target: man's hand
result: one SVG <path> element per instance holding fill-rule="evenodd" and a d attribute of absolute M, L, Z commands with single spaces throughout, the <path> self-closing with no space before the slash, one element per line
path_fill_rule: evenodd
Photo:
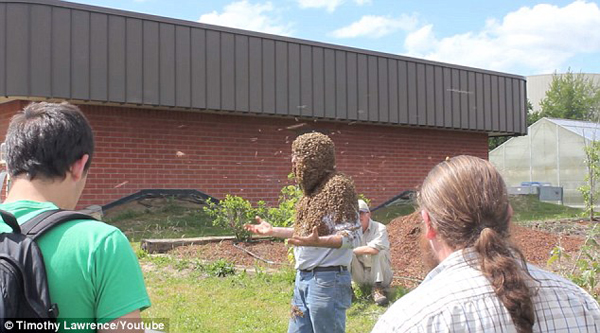
<path fill-rule="evenodd" d="M 297 246 L 312 246 L 314 247 L 319 246 L 319 241 L 320 241 L 317 227 L 314 227 L 311 234 L 307 236 L 304 237 L 300 236 L 292 236 L 294 237 L 288 239 L 288 244 L 291 244 Z"/>
<path fill-rule="evenodd" d="M 307 236 L 303 237 L 299 236 L 294 236 L 288 239 L 288 244 L 291 244 L 297 246 L 322 247 L 329 248 L 338 248 L 342 246 L 342 237 L 338 235 L 323 236 L 319 236 L 317 227 L 314 227 L 311 234 Z"/>
<path fill-rule="evenodd" d="M 248 224 L 244 225 L 244 228 L 249 231 L 258 235 L 271 236 L 273 235 L 273 229 L 272 225 L 258 216 L 255 217 L 256 221 L 260 224 Z"/>

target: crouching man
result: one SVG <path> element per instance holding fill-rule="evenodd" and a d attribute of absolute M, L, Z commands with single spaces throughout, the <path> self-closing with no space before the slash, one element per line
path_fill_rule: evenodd
<path fill-rule="evenodd" d="M 352 280 L 359 285 L 367 285 L 372 286 L 373 294 L 373 300 L 379 305 L 386 305 L 388 302 L 385 292 L 391 283 L 393 275 L 391 267 L 390 252 L 390 246 L 387 231 L 385 225 L 372 220 L 370 210 L 366 202 L 358 199 L 360 218 L 363 234 L 361 245 L 353 249 L 353 257 L 351 267 Z"/>

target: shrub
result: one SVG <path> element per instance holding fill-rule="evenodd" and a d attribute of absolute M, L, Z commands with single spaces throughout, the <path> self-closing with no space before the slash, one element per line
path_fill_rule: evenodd
<path fill-rule="evenodd" d="M 293 224 L 295 216 L 295 205 L 303 194 L 298 185 L 287 185 L 282 188 L 280 194 L 277 207 L 269 208 L 266 215 L 265 215 L 268 220 L 273 226 L 282 227 L 289 227 Z M 288 179 L 293 179 L 292 175 L 288 175 Z"/>
<path fill-rule="evenodd" d="M 229 262 L 224 259 L 220 259 L 216 261 L 205 266 L 207 273 L 212 276 L 221 277 L 225 277 L 229 275 L 235 275 L 235 269 L 233 264 Z"/>
<path fill-rule="evenodd" d="M 257 214 L 257 209 L 253 208 L 249 201 L 237 196 L 227 195 L 225 199 L 221 201 L 217 204 L 209 200 L 204 210 L 213 220 L 213 226 L 225 228 L 232 232 L 238 241 L 248 241 L 251 237 L 251 233 L 244 229 L 244 225 L 252 222 Z M 264 203 L 259 202 L 259 206 L 264 207 Z"/>
<path fill-rule="evenodd" d="M 549 266 L 555 261 L 559 263 L 558 273 L 573 281 L 573 282 L 587 291 L 597 299 L 599 296 L 597 288 L 599 282 L 598 277 L 600 273 L 600 245 L 596 240 L 600 235 L 600 228 L 595 224 L 588 232 L 585 241 L 580 250 L 577 256 L 573 261 L 568 253 L 566 253 L 562 247 L 557 246 L 552 250 L 550 259 L 548 261 Z M 564 265 L 561 261 L 564 257 L 573 266 Z"/>

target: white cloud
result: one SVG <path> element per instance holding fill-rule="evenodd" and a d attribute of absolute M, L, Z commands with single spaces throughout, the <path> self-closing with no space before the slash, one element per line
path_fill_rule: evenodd
<path fill-rule="evenodd" d="M 533 7 L 523 7 L 506 15 L 501 22 L 491 18 L 480 31 L 454 35 L 449 37 L 436 38 L 432 25 L 424 26 L 408 34 L 404 45 L 409 55 L 434 60 L 502 71 L 526 70 L 535 73 L 550 73 L 564 65 L 570 58 L 580 53 L 600 52 L 600 9 L 597 4 L 583 1 L 576 1 L 564 7 L 545 4 L 540 4 Z"/>
<path fill-rule="evenodd" d="M 298 0 L 298 2 L 301 8 L 326 8 L 328 12 L 333 12 L 340 5 L 345 1 L 343 0 Z"/>
<path fill-rule="evenodd" d="M 276 10 L 270 1 L 263 4 L 258 3 L 253 4 L 245 0 L 226 5 L 221 15 L 216 11 L 202 15 L 198 22 L 224 26 L 267 33 L 287 36 L 292 34 L 291 24 L 279 24 L 280 18 L 269 16 Z"/>
<path fill-rule="evenodd" d="M 301 8 L 325 8 L 328 12 L 332 12 L 336 10 L 336 8 L 343 4 L 346 0 L 296 0 Z M 354 3 L 360 6 L 371 3 L 371 0 L 354 0 Z"/>
<path fill-rule="evenodd" d="M 416 17 L 404 15 L 398 18 L 394 18 L 382 16 L 365 15 L 359 20 L 345 27 L 336 30 L 331 33 L 334 37 L 341 38 L 367 37 L 378 38 L 392 33 L 398 30 L 402 30 L 409 31 L 415 29 L 418 21 Z"/>

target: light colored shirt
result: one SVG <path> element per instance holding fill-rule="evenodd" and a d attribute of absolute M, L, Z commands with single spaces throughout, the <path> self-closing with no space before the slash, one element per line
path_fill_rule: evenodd
<path fill-rule="evenodd" d="M 490 283 L 480 271 L 470 266 L 467 260 L 477 260 L 476 254 L 468 249 L 454 252 L 427 275 L 426 279 L 414 290 L 400 299 L 379 319 L 372 332 L 516 332 L 511 316 L 493 290 Z M 600 332 L 600 309 L 598 304 L 590 295 L 570 281 L 529 264 L 529 272 L 539 282 L 537 295 L 533 297 L 536 317 L 532 332 Z"/>
<path fill-rule="evenodd" d="M 390 247 L 386 226 L 379 222 L 374 221 L 370 219 L 368 228 L 363 232 L 363 238 L 361 244 L 363 246 L 365 245 L 376 249 L 380 251 L 389 251 Z"/>
<path fill-rule="evenodd" d="M 342 246 L 339 248 L 330 248 L 314 247 L 298 246 L 294 247 L 294 254 L 296 263 L 294 268 L 304 270 L 310 270 L 316 267 L 339 266 L 350 266 L 352 259 L 352 249 L 360 245 L 362 240 L 362 229 L 357 215 L 356 221 L 352 221 L 334 226 L 334 234 L 342 236 Z"/>
<path fill-rule="evenodd" d="M 386 227 L 381 223 L 374 221 L 370 219 L 367 229 L 363 231 L 363 237 L 360 246 L 368 246 L 375 249 L 379 250 L 380 256 L 386 257 L 386 262 L 390 263 L 389 254 L 390 244 Z M 366 255 L 357 255 L 357 258 L 364 267 L 372 267 L 373 265 L 372 261 L 373 255 L 368 254 Z"/>

